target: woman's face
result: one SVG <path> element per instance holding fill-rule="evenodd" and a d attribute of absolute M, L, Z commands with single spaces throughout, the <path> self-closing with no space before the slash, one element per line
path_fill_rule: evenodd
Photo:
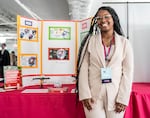
<path fill-rule="evenodd" d="M 101 30 L 101 32 L 107 32 L 111 30 L 113 30 L 113 28 L 114 22 L 112 17 L 110 13 L 106 10 L 100 10 L 97 15 L 97 21 L 98 25 Z"/>

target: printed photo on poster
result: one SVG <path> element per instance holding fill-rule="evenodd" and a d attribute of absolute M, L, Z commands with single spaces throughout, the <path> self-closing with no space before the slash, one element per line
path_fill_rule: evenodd
<path fill-rule="evenodd" d="M 70 39 L 71 35 L 71 27 L 49 27 L 49 40 L 70 40 L 71 38 Z"/>
<path fill-rule="evenodd" d="M 69 60 L 69 56 L 70 56 L 69 52 L 69 48 L 48 48 L 49 58 L 49 60 Z"/>
<path fill-rule="evenodd" d="M 20 27 L 20 33 L 19 31 L 20 37 L 18 38 L 30 41 L 37 41 L 38 39 L 37 32 L 38 34 L 37 28 L 30 28 L 24 27 Z"/>
<path fill-rule="evenodd" d="M 21 54 L 20 59 L 20 66 L 24 68 L 37 68 L 38 67 L 37 64 L 37 54 Z"/>

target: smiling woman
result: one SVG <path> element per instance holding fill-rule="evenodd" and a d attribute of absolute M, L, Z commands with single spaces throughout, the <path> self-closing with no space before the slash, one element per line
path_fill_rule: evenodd
<path fill-rule="evenodd" d="M 133 77 L 133 51 L 130 42 L 123 35 L 122 29 L 120 23 L 119 18 L 115 10 L 108 6 L 101 6 L 98 10 L 92 20 L 90 30 L 88 34 L 85 38 L 83 46 L 81 51 L 79 50 L 78 69 L 78 81 L 79 95 L 79 99 L 83 104 L 86 118 L 123 118 L 126 106 L 127 106 L 129 101 L 131 88 Z"/>

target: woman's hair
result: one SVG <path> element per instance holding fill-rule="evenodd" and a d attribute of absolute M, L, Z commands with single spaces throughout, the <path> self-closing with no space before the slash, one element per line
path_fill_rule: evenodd
<path fill-rule="evenodd" d="M 114 23 L 114 29 L 118 34 L 123 35 L 124 35 L 120 24 L 119 18 L 117 14 L 114 9 L 108 6 L 102 6 L 104 7 L 100 7 L 93 18 L 92 19 L 90 29 L 88 33 L 84 38 L 81 43 L 80 49 L 79 50 L 78 57 L 77 68 L 79 65 L 78 66 L 80 59 L 80 58 L 84 45 L 86 42 L 89 36 L 91 36 L 93 33 L 94 31 L 94 33 L 97 32 L 97 22 L 96 18 L 99 11 L 102 10 L 107 10 L 111 15 L 113 19 Z"/>
<path fill-rule="evenodd" d="M 96 19 L 97 15 L 100 10 L 107 10 L 111 15 L 113 19 L 114 23 L 114 29 L 118 34 L 123 35 L 124 35 L 123 32 L 123 31 L 120 24 L 119 18 L 115 10 L 112 8 L 108 6 L 102 6 L 104 7 L 100 7 L 93 18 L 92 19 L 90 28 L 89 33 L 90 34 L 94 33 L 93 32 L 94 27 L 96 23 Z"/>

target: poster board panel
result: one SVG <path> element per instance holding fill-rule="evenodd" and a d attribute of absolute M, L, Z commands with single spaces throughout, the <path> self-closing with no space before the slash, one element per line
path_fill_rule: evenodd
<path fill-rule="evenodd" d="M 76 22 L 70 21 L 44 21 L 43 24 L 43 33 L 44 31 L 42 46 L 42 64 L 43 74 L 56 75 L 73 75 L 76 73 L 75 68 L 76 68 L 75 64 L 76 60 L 76 45 L 77 41 L 76 32 L 77 31 Z M 64 56 L 68 55 L 67 56 L 67 57 Z M 49 53 L 46 53 L 47 52 Z"/>
<path fill-rule="evenodd" d="M 79 48 L 81 43 L 84 38 L 88 33 L 89 29 L 90 29 L 91 21 L 92 18 L 88 18 L 88 19 L 83 20 L 79 22 L 79 31 L 78 44 L 78 48 Z"/>
<path fill-rule="evenodd" d="M 23 17 L 19 16 L 17 16 L 17 26 L 18 44 L 18 66 L 21 66 L 22 68 L 22 72 L 23 76 L 38 74 L 41 74 L 41 55 L 41 21 L 36 21 L 38 20 Z M 22 35 L 23 34 L 25 35 Z"/>

